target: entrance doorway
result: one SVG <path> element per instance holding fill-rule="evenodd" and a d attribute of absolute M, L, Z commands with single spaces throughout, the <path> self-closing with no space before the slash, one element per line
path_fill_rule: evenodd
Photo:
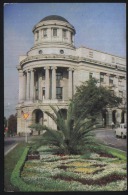
<path fill-rule="evenodd" d="M 32 116 L 32 122 L 37 124 L 41 124 L 42 126 L 43 122 L 43 112 L 39 109 L 37 109 L 33 111 Z"/>
<path fill-rule="evenodd" d="M 112 113 L 112 120 L 114 123 L 115 125 L 117 121 L 116 120 L 116 110 L 113 110 Z"/>
<path fill-rule="evenodd" d="M 126 112 L 123 110 L 121 114 L 121 123 L 126 123 L 125 118 Z"/>
<path fill-rule="evenodd" d="M 108 123 L 108 111 L 106 109 L 102 111 L 102 121 L 103 127 L 106 127 Z"/>

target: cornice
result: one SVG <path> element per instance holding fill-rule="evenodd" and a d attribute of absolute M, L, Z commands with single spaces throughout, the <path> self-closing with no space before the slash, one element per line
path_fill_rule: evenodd
<path fill-rule="evenodd" d="M 20 66 L 24 66 L 25 64 L 33 61 L 44 60 L 60 60 L 71 61 L 76 63 L 77 62 L 78 64 L 82 62 L 83 63 L 87 63 L 95 65 L 104 67 L 112 69 L 115 69 L 121 71 L 126 71 L 126 68 L 118 65 L 119 66 L 115 65 L 112 64 L 99 61 L 93 59 L 85 58 L 77 56 L 68 55 L 56 54 L 40 54 L 42 55 L 30 56 L 29 56 L 25 59 L 20 62 Z"/>

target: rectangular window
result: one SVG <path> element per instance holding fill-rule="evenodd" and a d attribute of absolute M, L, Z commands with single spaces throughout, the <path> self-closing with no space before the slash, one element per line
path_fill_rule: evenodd
<path fill-rule="evenodd" d="M 47 29 L 43 29 L 43 37 L 47 37 Z"/>
<path fill-rule="evenodd" d="M 63 76 L 64 75 L 60 72 L 56 72 L 56 80 L 62 80 Z"/>
<path fill-rule="evenodd" d="M 62 99 L 62 87 L 56 87 L 56 98 L 58 99 Z"/>
<path fill-rule="evenodd" d="M 44 100 L 45 97 L 45 87 L 43 87 L 42 90 L 42 96 Z"/>
<path fill-rule="evenodd" d="M 67 30 L 63 29 L 63 37 L 66 38 L 67 36 Z"/>
<path fill-rule="evenodd" d="M 104 82 L 104 75 L 102 73 L 100 76 L 100 81 L 101 83 Z"/>
<path fill-rule="evenodd" d="M 89 79 L 91 79 L 93 74 L 94 73 L 89 73 Z"/>
<path fill-rule="evenodd" d="M 113 77 L 110 76 L 109 79 L 109 84 L 112 85 L 113 85 Z"/>
<path fill-rule="evenodd" d="M 57 36 L 57 29 L 55 27 L 53 30 L 53 36 Z"/>

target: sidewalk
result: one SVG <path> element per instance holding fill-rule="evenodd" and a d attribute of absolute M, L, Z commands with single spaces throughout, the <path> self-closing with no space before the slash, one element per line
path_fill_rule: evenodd
<path fill-rule="evenodd" d="M 5 156 L 12 150 L 16 147 L 18 143 L 16 143 L 16 144 L 9 149 L 9 150 L 4 153 L 4 157 Z"/>

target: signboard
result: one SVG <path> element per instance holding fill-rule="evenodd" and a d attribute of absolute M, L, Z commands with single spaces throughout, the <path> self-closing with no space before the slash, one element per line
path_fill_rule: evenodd
<path fill-rule="evenodd" d="M 26 119 L 29 117 L 29 113 L 24 113 L 22 110 L 23 118 Z"/>

